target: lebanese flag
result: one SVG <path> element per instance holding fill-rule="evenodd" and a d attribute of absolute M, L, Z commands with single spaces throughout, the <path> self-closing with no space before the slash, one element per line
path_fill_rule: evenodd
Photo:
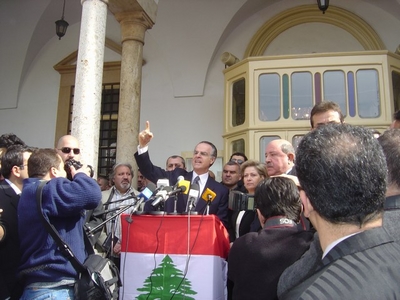
<path fill-rule="evenodd" d="M 156 215 L 150 215 L 132 216 L 131 223 L 128 215 L 124 215 L 120 218 L 122 223 L 121 260 L 120 272 L 123 286 L 120 291 L 120 299 L 128 300 L 133 299 L 209 299 L 222 300 L 227 298 L 226 286 L 227 278 L 227 263 L 226 259 L 230 248 L 228 234 L 224 226 L 216 216 L 212 215 L 206 216 L 192 215 L 188 216 Z"/>

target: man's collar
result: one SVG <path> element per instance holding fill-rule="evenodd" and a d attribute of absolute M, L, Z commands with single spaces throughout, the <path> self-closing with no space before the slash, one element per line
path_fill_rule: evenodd
<path fill-rule="evenodd" d="M 5 179 L 5 180 L 15 192 L 18 196 L 19 195 L 21 194 L 21 190 L 13 183 L 8 179 Z"/>

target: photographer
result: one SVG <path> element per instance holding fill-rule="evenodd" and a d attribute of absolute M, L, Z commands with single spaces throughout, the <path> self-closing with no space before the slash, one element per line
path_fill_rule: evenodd
<path fill-rule="evenodd" d="M 58 141 L 56 150 L 62 159 L 65 165 L 65 169 L 67 173 L 67 178 L 72 180 L 72 176 L 69 171 L 72 164 L 75 169 L 79 169 L 83 166 L 80 162 L 81 158 L 81 151 L 78 140 L 74 136 L 68 135 L 64 135 Z M 102 221 L 101 213 L 104 211 L 102 203 L 98 203 L 100 204 L 93 210 L 87 211 L 85 223 L 85 228 L 94 228 L 99 225 Z M 89 236 L 90 241 L 94 246 L 100 234 L 101 230 L 99 230 L 93 235 Z M 88 170 L 86 171 L 90 172 L 90 177 L 93 177 L 93 170 L 91 166 L 85 166 Z"/>
<path fill-rule="evenodd" d="M 45 216 L 53 225 L 59 233 L 62 239 L 68 244 L 78 260 L 82 263 L 86 257 L 83 233 L 83 226 L 85 218 L 85 210 L 94 209 L 99 203 L 101 199 L 101 192 L 97 182 L 89 177 L 85 166 L 77 170 L 72 166 L 70 170 L 73 177 L 72 181 L 65 178 L 64 162 L 54 149 L 39 149 L 33 152 L 28 162 L 29 178 L 24 180 L 24 184 L 18 208 L 18 227 L 21 249 L 21 262 L 19 272 L 25 283 L 24 292 L 21 299 L 32 299 L 39 295 L 43 298 L 47 296 L 52 299 L 73 299 L 74 295 L 73 285 L 78 275 L 68 258 L 63 255 L 57 245 L 49 235 L 42 222 L 36 200 L 36 193 L 40 180 L 49 180 L 43 189 L 42 210 Z"/>

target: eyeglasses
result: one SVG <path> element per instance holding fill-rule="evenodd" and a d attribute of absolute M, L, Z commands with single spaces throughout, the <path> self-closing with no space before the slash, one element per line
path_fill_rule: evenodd
<path fill-rule="evenodd" d="M 68 154 L 71 152 L 71 149 L 75 155 L 81 154 L 80 153 L 80 149 L 78 148 L 62 147 L 62 148 L 58 150 L 61 150 L 63 153 Z"/>
<path fill-rule="evenodd" d="M 244 160 L 238 159 L 231 159 L 230 161 L 234 162 L 240 165 L 244 162 Z"/>

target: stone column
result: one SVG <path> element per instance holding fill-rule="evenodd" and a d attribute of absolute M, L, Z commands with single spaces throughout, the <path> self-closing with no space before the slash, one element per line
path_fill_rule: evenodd
<path fill-rule="evenodd" d="M 120 12 L 114 14 L 121 26 L 122 44 L 121 79 L 120 80 L 120 93 L 118 119 L 117 148 L 116 162 L 129 162 L 136 168 L 136 163 L 134 157 L 138 142 L 137 138 L 140 127 L 140 105 L 141 89 L 143 49 L 145 34 L 146 30 L 151 28 L 154 24 L 145 12 L 139 11 Z"/>
<path fill-rule="evenodd" d="M 104 58 L 105 35 L 108 0 L 81 0 L 82 6 L 82 14 L 76 75 L 73 107 L 72 130 L 71 134 L 78 139 L 82 152 L 81 156 L 84 163 L 92 165 L 97 170 L 101 105 L 102 91 L 102 81 Z"/>

